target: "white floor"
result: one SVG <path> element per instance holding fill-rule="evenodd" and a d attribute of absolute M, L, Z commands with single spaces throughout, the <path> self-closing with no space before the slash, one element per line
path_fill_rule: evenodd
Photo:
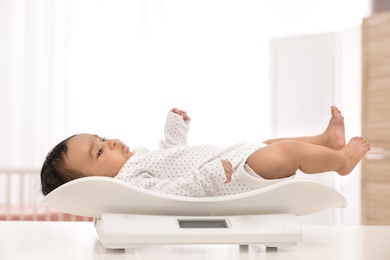
<path fill-rule="evenodd" d="M 306 259 L 315 260 L 324 259 L 341 260 L 350 259 L 356 260 L 365 259 L 386 260 L 390 259 L 390 248 L 389 244 L 390 234 L 390 226 L 303 226 L 303 241 L 292 247 L 267 249 L 263 246 L 253 245 L 247 247 L 235 245 L 181 245 L 147 246 L 135 249 L 117 250 L 106 249 L 101 245 L 92 223 L 80 222 L 14 222 L 0 221 L 0 260 L 17 259 L 37 259 L 41 260 L 50 259 L 80 259 L 84 260 L 93 259 L 121 259 L 125 260 L 134 259 L 172 260 L 179 259 L 216 260 L 221 259 L 225 260 L 260 259 Z"/>

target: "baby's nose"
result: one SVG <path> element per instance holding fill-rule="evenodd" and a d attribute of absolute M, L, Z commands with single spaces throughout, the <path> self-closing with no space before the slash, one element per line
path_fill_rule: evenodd
<path fill-rule="evenodd" d="M 111 149 L 113 149 L 115 146 L 115 142 L 116 144 L 115 139 L 110 139 L 106 141 L 107 146 Z"/>

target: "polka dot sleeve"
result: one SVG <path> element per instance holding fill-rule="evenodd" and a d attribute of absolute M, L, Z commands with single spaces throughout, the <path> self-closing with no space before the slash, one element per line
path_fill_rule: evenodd
<path fill-rule="evenodd" d="M 165 125 L 164 131 L 165 139 L 160 141 L 160 148 L 162 149 L 166 149 L 171 148 L 175 146 L 183 145 L 187 144 L 187 136 L 189 128 L 189 121 L 184 121 L 182 117 L 181 116 L 176 114 L 171 111 L 169 111 Z"/>

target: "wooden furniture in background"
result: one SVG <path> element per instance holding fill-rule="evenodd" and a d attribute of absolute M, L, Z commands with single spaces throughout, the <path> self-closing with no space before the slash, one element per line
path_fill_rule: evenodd
<path fill-rule="evenodd" d="M 362 224 L 369 225 L 390 225 L 390 12 L 387 12 L 374 15 L 363 20 L 362 31 L 362 74 L 363 78 L 362 107 L 362 134 L 371 143 L 372 149 L 362 164 Z"/>

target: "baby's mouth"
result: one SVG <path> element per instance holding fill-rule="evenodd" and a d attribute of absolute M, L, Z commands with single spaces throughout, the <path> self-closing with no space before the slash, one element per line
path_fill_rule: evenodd
<path fill-rule="evenodd" d="M 128 151 L 129 149 L 129 147 L 123 143 L 122 144 L 122 150 L 124 151 Z"/>

